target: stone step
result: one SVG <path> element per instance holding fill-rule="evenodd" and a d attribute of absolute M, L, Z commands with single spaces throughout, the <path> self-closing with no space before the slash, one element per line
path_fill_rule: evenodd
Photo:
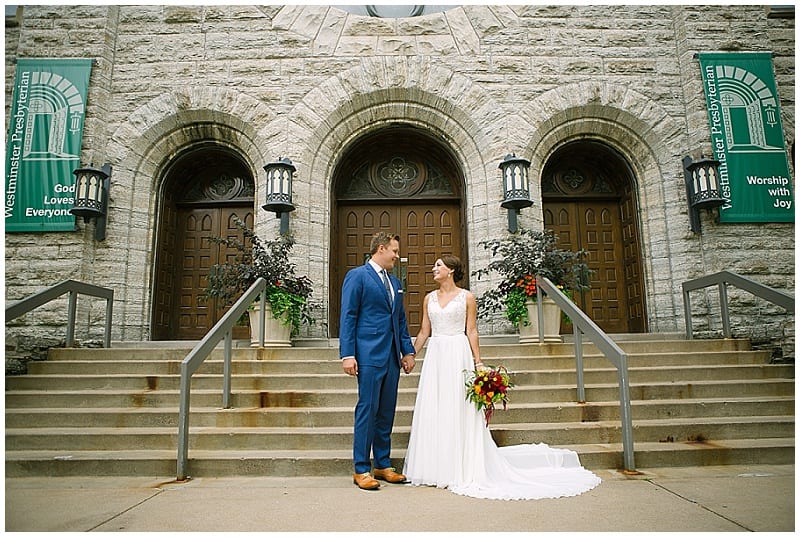
<path fill-rule="evenodd" d="M 68 407 L 73 408 L 130 407 L 143 407 L 178 406 L 179 390 L 111 390 L 103 389 L 71 391 L 71 390 L 15 390 L 6 392 L 6 408 Z M 734 397 L 794 395 L 794 383 L 793 379 L 775 378 L 769 379 L 647 383 L 643 384 L 631 383 L 629 389 L 631 400 L 637 400 Z M 247 389 L 231 390 L 231 407 L 306 407 L 353 406 L 357 398 L 356 388 L 347 389 L 291 390 L 257 390 Z M 513 389 L 513 402 L 524 403 L 555 401 L 573 402 L 577 400 L 577 389 L 574 384 L 565 385 L 537 386 L 518 386 Z M 617 383 L 585 385 L 586 401 L 604 401 L 618 399 Z M 222 406 L 222 385 L 217 389 L 192 389 L 191 403 L 200 406 Z M 398 405 L 413 405 L 416 395 L 416 388 L 401 387 L 398 392 Z"/>
<path fill-rule="evenodd" d="M 115 408 L 52 408 L 6 409 L 6 428 L 63 427 L 178 427 L 178 407 L 148 408 L 119 407 Z M 353 407 L 293 408 L 289 407 L 221 409 L 217 407 L 191 407 L 190 425 L 200 427 L 306 427 L 353 426 Z M 759 398 L 671 399 L 631 402 L 631 413 L 634 420 L 642 419 L 749 416 L 794 415 L 794 398 L 790 396 L 760 397 Z M 619 420 L 620 406 L 618 401 L 591 402 L 583 404 L 572 402 L 545 403 L 519 403 L 512 401 L 507 410 L 498 409 L 491 423 L 498 424 L 534 421 L 540 423 L 589 422 Z M 414 406 L 398 406 L 395 421 L 398 426 L 410 425 Z"/>
<path fill-rule="evenodd" d="M 107 389 L 148 390 L 177 389 L 180 385 L 180 375 L 83 374 L 31 374 L 6 378 L 6 390 L 46 389 L 79 390 Z M 791 378 L 795 367 L 791 364 L 708 365 L 689 365 L 681 367 L 674 366 L 628 367 L 630 383 L 656 382 L 668 380 L 676 382 L 777 378 Z M 232 390 L 323 389 L 347 389 L 353 387 L 353 379 L 339 371 L 325 374 L 232 374 Z M 565 370 L 547 370 L 529 371 L 517 370 L 511 372 L 513 382 L 519 386 L 525 385 L 538 386 L 576 383 L 576 372 Z M 609 383 L 617 380 L 619 374 L 615 368 L 594 369 L 584 368 L 584 382 L 588 384 Z M 222 374 L 195 373 L 192 378 L 193 389 L 211 389 L 222 384 Z M 419 373 L 401 376 L 400 387 L 414 387 L 418 384 Z"/>
<path fill-rule="evenodd" d="M 67 452 L 102 449 L 116 451 L 135 446 L 140 449 L 164 450 L 177 449 L 177 429 L 164 427 L 55 427 L 51 428 L 24 428 L 6 429 L 5 450 L 50 450 Z M 291 427 L 191 427 L 189 449 L 212 450 L 281 449 L 302 450 L 349 449 L 352 445 L 352 426 L 307 428 Z M 634 437 L 637 442 L 667 442 L 682 441 L 713 442 L 717 439 L 766 438 L 794 437 L 794 418 L 783 416 L 752 416 L 745 417 L 639 420 L 634 421 Z M 530 423 L 492 424 L 492 434 L 498 446 L 542 442 L 552 445 L 570 445 L 621 442 L 621 429 L 618 420 L 587 423 Z M 410 426 L 395 426 L 392 436 L 393 443 L 404 446 L 408 444 Z"/>
<path fill-rule="evenodd" d="M 6 378 L 6 475 L 168 475 L 176 471 L 180 362 L 197 342 L 118 343 L 111 349 L 53 349 L 47 361 L 32 363 L 28 375 Z M 786 464 L 794 463 L 794 364 L 769 364 L 769 353 L 752 350 L 747 340 L 684 340 L 679 337 L 660 339 L 651 334 L 640 337 L 614 336 L 628 355 L 636 461 L 638 467 L 763 463 Z M 252 349 L 238 341 L 233 353 L 232 408 L 222 409 L 222 348 L 218 348 L 192 379 L 189 470 L 196 475 L 349 475 L 352 469 L 351 452 L 353 410 L 357 397 L 355 381 L 342 373 L 335 341 L 298 342 L 290 349 Z M 616 369 L 590 343 L 583 346 L 587 403 L 576 402 L 574 345 L 570 344 L 482 344 L 484 363 L 506 365 L 515 377 L 509 410 L 496 412 L 490 428 L 499 445 L 540 442 L 576 450 L 587 468 L 618 468 L 623 466 Z M 420 370 L 424 362 L 424 351 L 415 374 L 402 376 L 393 440 L 395 465 L 402 467 Z"/>
<path fill-rule="evenodd" d="M 49 450 L 38 451 L 10 451 L 6 450 L 6 477 L 52 476 L 89 476 L 174 475 L 177 468 L 175 451 L 169 450 L 77 451 L 70 453 Z M 352 452 L 348 450 L 306 450 L 235 450 L 219 451 L 189 450 L 189 476 L 217 477 L 242 475 L 251 476 L 297 476 L 340 475 L 347 480 L 352 472 Z M 733 439 L 711 443 L 703 442 L 638 442 L 634 451 L 638 468 L 702 466 L 725 464 L 794 464 L 794 438 L 765 439 Z M 582 465 L 592 470 L 623 467 L 622 444 L 599 444 L 565 446 L 578 452 Z M 392 464 L 402 469 L 405 449 L 395 449 L 392 453 Z"/>
<path fill-rule="evenodd" d="M 100 359 L 104 356 L 113 356 L 115 360 L 120 361 L 132 359 L 157 361 L 166 360 L 183 360 L 192 349 L 197 342 L 176 342 L 174 347 L 155 347 L 156 342 L 143 342 L 143 346 L 134 346 L 130 343 L 112 342 L 112 348 L 54 348 L 49 351 L 48 360 L 83 360 Z M 662 340 L 643 340 L 621 341 L 617 343 L 627 354 L 650 353 L 745 351 L 751 350 L 750 341 L 743 339 L 726 339 Z M 290 348 L 234 348 L 231 355 L 234 360 L 249 357 L 258 360 L 297 360 L 308 359 L 337 361 L 339 357 L 338 346 L 312 347 L 295 346 Z M 524 356 L 547 356 L 574 355 L 574 345 L 570 343 L 481 345 L 482 357 L 489 358 Z M 600 354 L 595 345 L 590 343 L 583 343 L 584 354 Z M 222 360 L 223 352 L 220 347 L 211 352 L 210 359 Z"/>
<path fill-rule="evenodd" d="M 27 372 L 32 375 L 47 374 L 146 374 L 151 375 L 180 374 L 180 359 L 158 361 L 137 359 L 119 360 L 97 359 L 89 360 L 64 360 L 40 362 L 30 362 Z M 768 364 L 770 354 L 765 351 L 743 351 L 736 353 L 725 351 L 634 354 L 628 356 L 628 368 L 638 368 L 651 366 L 716 365 L 743 365 Z M 258 360 L 244 358 L 232 358 L 232 374 L 301 374 L 342 373 L 338 359 L 313 360 Z M 560 369 L 575 370 L 575 357 L 571 355 L 556 356 L 533 356 L 505 357 L 501 360 L 486 358 L 488 365 L 505 365 L 510 371 Z M 583 356 L 585 369 L 610 367 L 610 362 L 600 354 L 588 354 Z M 198 374 L 221 374 L 224 366 L 222 359 L 206 360 L 198 370 Z M 417 362 L 416 371 L 419 371 L 424 361 L 424 355 Z"/>

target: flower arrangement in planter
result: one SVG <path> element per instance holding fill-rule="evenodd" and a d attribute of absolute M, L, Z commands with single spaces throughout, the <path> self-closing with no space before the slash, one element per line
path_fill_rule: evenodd
<path fill-rule="evenodd" d="M 588 266 L 583 260 L 588 253 L 583 250 L 576 252 L 557 248 L 557 239 L 551 230 L 539 231 L 521 229 L 516 233 L 503 238 L 481 241 L 479 244 L 491 252 L 492 257 L 501 256 L 493 260 L 486 267 L 472 272 L 479 278 L 495 272 L 503 277 L 497 287 L 482 294 L 478 299 L 479 316 L 485 318 L 498 311 L 502 310 L 514 326 L 530 324 L 526 302 L 530 300 L 536 301 L 536 276 L 547 277 L 566 294 L 571 297 L 574 291 L 588 290 L 589 272 Z"/>
<path fill-rule="evenodd" d="M 234 223 L 242 232 L 249 247 L 237 239 L 225 238 L 210 238 L 212 242 L 225 245 L 239 252 L 233 263 L 218 264 L 211 267 L 205 295 L 223 299 L 227 303 L 231 303 L 243 293 L 260 277 L 267 281 L 266 294 L 274 318 L 281 319 L 284 324 L 291 326 L 291 335 L 295 336 L 299 334 L 301 324 L 313 324 L 315 320 L 311 315 L 313 306 L 309 300 L 313 292 L 312 282 L 307 276 L 295 276 L 295 265 L 289 261 L 289 256 L 295 241 L 289 236 L 282 236 L 276 239 L 265 241 L 256 235 L 241 219 L 235 218 Z"/>

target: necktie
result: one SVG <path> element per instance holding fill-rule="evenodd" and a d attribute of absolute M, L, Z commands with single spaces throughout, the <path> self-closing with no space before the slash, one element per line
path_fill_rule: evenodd
<path fill-rule="evenodd" d="M 392 301 L 393 303 L 393 293 L 391 288 L 386 270 L 382 270 L 381 273 L 382 278 L 391 302 Z"/>

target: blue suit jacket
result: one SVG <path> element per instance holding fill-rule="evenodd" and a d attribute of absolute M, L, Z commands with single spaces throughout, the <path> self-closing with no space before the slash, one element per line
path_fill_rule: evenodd
<path fill-rule="evenodd" d="M 383 367 L 388 364 L 391 357 L 399 363 L 403 355 L 414 353 L 414 348 L 408 331 L 406 316 L 398 279 L 390 275 L 390 283 L 395 293 L 393 304 L 380 277 L 368 262 L 362 266 L 349 270 L 343 282 L 339 337 L 340 343 L 340 358 L 355 356 L 358 365 Z M 390 356 L 393 342 L 396 356 Z"/>

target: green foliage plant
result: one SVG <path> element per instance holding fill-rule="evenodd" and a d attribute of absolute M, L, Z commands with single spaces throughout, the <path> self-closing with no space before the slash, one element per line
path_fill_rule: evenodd
<path fill-rule="evenodd" d="M 576 252 L 557 248 L 557 239 L 551 230 L 541 231 L 520 229 L 517 233 L 500 238 L 481 241 L 479 245 L 490 251 L 492 259 L 487 266 L 471 273 L 479 278 L 495 273 L 501 276 L 499 284 L 478 297 L 478 316 L 486 319 L 492 314 L 502 310 L 513 326 L 529 325 L 528 312 L 525 304 L 527 300 L 536 300 L 537 294 L 535 281 L 537 276 L 547 277 L 568 296 L 572 297 L 573 292 L 587 290 L 590 272 L 584 259 L 589 254 L 584 250 Z"/>
<path fill-rule="evenodd" d="M 288 258 L 295 243 L 292 237 L 284 236 L 271 240 L 261 240 L 241 219 L 235 218 L 234 223 L 242 232 L 247 245 L 235 238 L 210 238 L 212 242 L 224 245 L 238 252 L 232 262 L 211 266 L 205 296 L 221 298 L 227 304 L 231 304 L 240 296 L 260 277 L 267 281 L 266 294 L 275 319 L 282 319 L 285 325 L 291 324 L 291 336 L 299 335 L 301 324 L 313 324 L 311 297 L 313 293 L 312 281 L 307 276 L 296 276 L 295 271 L 296 267 Z"/>

